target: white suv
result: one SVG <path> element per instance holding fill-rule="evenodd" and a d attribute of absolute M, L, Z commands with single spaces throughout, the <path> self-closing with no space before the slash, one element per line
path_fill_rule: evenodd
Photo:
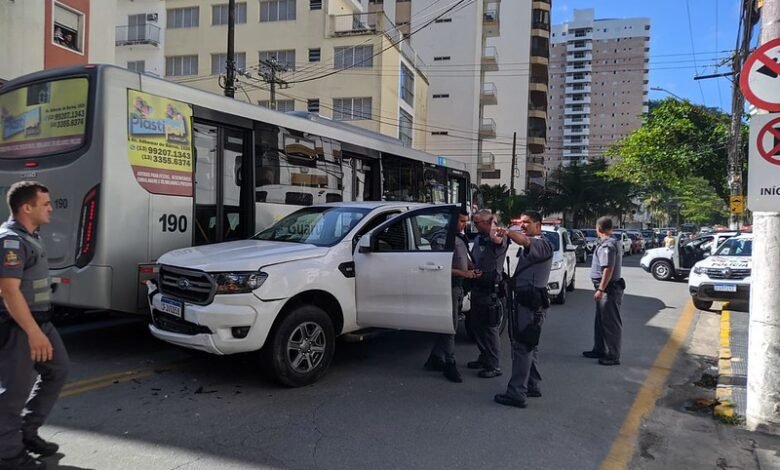
<path fill-rule="evenodd" d="M 222 355 L 260 350 L 268 369 L 277 380 L 288 386 L 302 386 L 316 381 L 325 373 L 333 357 L 336 336 L 368 327 L 402 329 L 451 334 L 455 332 L 451 293 L 451 267 L 458 210 L 456 206 L 381 202 L 357 202 L 316 205 L 300 209 L 248 240 L 192 247 L 172 251 L 159 258 L 159 280 L 149 283 L 149 300 L 152 318 L 150 329 L 154 336 L 170 343 Z"/>
<path fill-rule="evenodd" d="M 551 243 L 553 247 L 552 269 L 548 283 L 548 290 L 550 294 L 552 302 L 558 304 L 564 304 L 566 300 L 566 291 L 572 292 L 575 288 L 576 252 L 576 247 L 572 244 L 567 230 L 563 228 L 555 226 L 542 226 L 542 233 Z"/>
<path fill-rule="evenodd" d="M 689 277 L 689 289 L 694 305 L 699 309 L 705 310 L 711 307 L 713 301 L 748 300 L 750 295 L 752 260 L 752 234 L 745 234 L 728 239 L 710 256 L 695 264 Z"/>

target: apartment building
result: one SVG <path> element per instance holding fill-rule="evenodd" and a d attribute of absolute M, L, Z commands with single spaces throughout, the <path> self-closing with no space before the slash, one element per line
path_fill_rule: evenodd
<path fill-rule="evenodd" d="M 430 78 L 429 101 L 429 132 L 426 150 L 432 153 L 463 161 L 469 166 L 473 180 L 483 184 L 503 184 L 521 191 L 529 184 L 543 184 L 545 171 L 542 157 L 545 149 L 550 22 L 550 0 L 478 0 L 460 5 L 454 1 L 440 3 L 411 0 L 411 42 L 428 66 L 425 70 Z M 513 139 L 516 132 L 516 145 L 513 159 Z"/>
<path fill-rule="evenodd" d="M 407 145 L 424 150 L 426 139 L 428 80 L 422 70 L 423 64 L 409 44 L 400 42 L 402 32 L 383 11 L 367 11 L 359 0 L 261 0 L 236 2 L 235 50 L 237 68 L 241 70 L 234 98 L 272 107 L 269 80 L 275 81 L 274 107 L 281 111 L 308 111 L 401 139 Z M 226 0 L 166 0 L 162 49 L 164 53 L 163 78 L 221 94 L 220 80 L 225 71 L 227 44 L 227 22 L 228 4 Z M 272 69 L 268 64 L 275 60 L 278 65 Z"/>
<path fill-rule="evenodd" d="M 650 21 L 646 18 L 614 19 L 594 19 L 594 9 L 574 10 L 573 20 L 552 27 L 551 45 L 547 141 L 546 157 L 548 168 L 584 162 L 602 156 L 609 146 L 641 125 L 641 114 L 648 112 L 648 90 Z"/>
<path fill-rule="evenodd" d="M 165 54 L 164 49 L 167 18 L 167 11 L 164 0 L 118 0 L 115 19 L 115 28 L 116 64 L 137 72 L 159 77 L 165 76 Z"/>
<path fill-rule="evenodd" d="M 38 0 L 34 1 L 0 1 L 0 55 L 0 83 L 25 74 L 49 68 L 98 62 L 114 63 L 113 31 L 108 25 L 112 24 L 117 0 Z"/>

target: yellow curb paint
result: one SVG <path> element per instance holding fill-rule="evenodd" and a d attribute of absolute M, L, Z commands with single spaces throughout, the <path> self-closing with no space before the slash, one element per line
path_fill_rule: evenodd
<path fill-rule="evenodd" d="M 729 404 L 723 404 L 715 406 L 713 411 L 716 416 L 725 417 L 733 417 L 735 413 L 733 405 Z"/>
<path fill-rule="evenodd" d="M 662 393 L 678 352 L 687 338 L 696 310 L 690 300 L 684 308 L 668 340 L 659 353 L 650 369 L 647 377 L 640 389 L 635 400 L 630 409 L 618 434 L 601 466 L 602 470 L 622 470 L 627 468 L 634 454 L 634 446 L 642 419 L 646 415 L 654 408 L 656 402 Z"/>
<path fill-rule="evenodd" d="M 718 387 L 716 390 L 716 398 L 718 402 L 730 401 L 732 398 L 732 389 L 729 387 Z"/>
<path fill-rule="evenodd" d="M 154 368 L 130 370 L 75 382 L 66 384 L 60 394 L 60 398 L 64 398 L 108 387 L 115 384 L 122 383 L 155 375 L 158 371 L 175 369 L 179 367 L 188 360 Z"/>

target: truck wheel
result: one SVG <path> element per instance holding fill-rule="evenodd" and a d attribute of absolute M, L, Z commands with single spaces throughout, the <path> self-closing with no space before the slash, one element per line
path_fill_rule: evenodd
<path fill-rule="evenodd" d="M 575 276 L 573 275 L 570 283 L 566 286 L 566 290 L 570 292 L 573 292 L 575 289 Z"/>
<path fill-rule="evenodd" d="M 671 280 L 674 276 L 674 270 L 672 265 L 667 261 L 663 260 L 659 260 L 652 263 L 651 268 L 651 272 L 654 278 L 658 280 L 665 281 Z"/>
<path fill-rule="evenodd" d="M 563 281 L 560 293 L 552 299 L 552 303 L 555 304 L 561 305 L 565 304 L 566 300 L 566 292 L 568 288 L 567 285 L 567 279 L 565 274 Z"/>
<path fill-rule="evenodd" d="M 713 302 L 711 301 L 706 301 L 694 298 L 692 298 L 693 303 L 696 308 L 700 310 L 709 310 L 712 306 Z"/>
<path fill-rule="evenodd" d="M 281 320 L 272 332 L 263 351 L 263 355 L 274 379 L 286 386 L 297 387 L 308 385 L 315 382 L 325 374 L 332 360 L 335 348 L 335 333 L 331 319 L 321 308 L 310 305 L 303 305 L 296 308 Z"/>

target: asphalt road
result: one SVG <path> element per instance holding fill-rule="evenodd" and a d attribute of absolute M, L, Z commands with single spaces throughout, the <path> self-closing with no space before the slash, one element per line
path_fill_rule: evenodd
<path fill-rule="evenodd" d="M 399 331 L 363 343 L 340 343 L 329 373 L 315 385 L 297 389 L 281 388 L 263 377 L 252 356 L 228 357 L 194 356 L 152 339 L 143 323 L 112 320 L 62 327 L 73 363 L 70 383 L 41 434 L 61 444 L 61 454 L 46 460 L 51 468 L 80 469 L 341 468 L 525 468 L 584 469 L 599 468 L 612 447 L 659 351 L 664 347 L 688 300 L 686 283 L 658 282 L 638 267 L 639 255 L 624 259 L 624 276 L 628 285 L 623 307 L 624 351 L 621 367 L 604 367 L 580 355 L 592 342 L 593 304 L 587 267 L 578 267 L 577 288 L 565 305 L 550 308 L 539 348 L 544 397 L 531 400 L 528 409 L 506 408 L 491 401 L 494 394 L 505 390 L 507 376 L 482 380 L 463 366 L 464 384 L 450 384 L 439 374 L 422 370 L 432 339 L 426 334 Z M 456 345 L 460 364 L 476 358 L 476 347 L 464 339 Z M 507 339 L 503 337 L 502 366 L 507 373 L 511 368 Z"/>

